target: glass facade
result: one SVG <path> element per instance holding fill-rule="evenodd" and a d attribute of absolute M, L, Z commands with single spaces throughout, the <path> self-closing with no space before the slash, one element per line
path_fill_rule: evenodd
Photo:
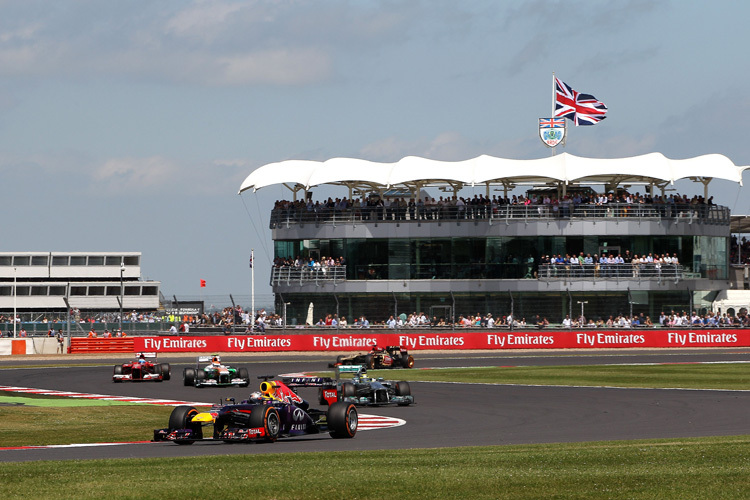
<path fill-rule="evenodd" d="M 334 257 L 345 257 L 348 280 L 381 279 L 407 279 L 412 280 L 435 279 L 534 279 L 542 255 L 590 254 L 594 256 L 604 253 L 621 254 L 627 250 L 634 255 L 661 254 L 676 254 L 687 272 L 696 273 L 702 278 L 726 279 L 728 275 L 728 251 L 729 239 L 725 237 L 695 236 L 656 237 L 652 236 L 556 236 L 418 239 L 413 238 L 363 239 L 275 240 L 275 257 L 284 259 Z"/>

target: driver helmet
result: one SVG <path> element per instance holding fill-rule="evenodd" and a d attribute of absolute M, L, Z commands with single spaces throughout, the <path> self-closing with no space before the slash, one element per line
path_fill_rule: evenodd
<path fill-rule="evenodd" d="M 264 398 L 262 393 L 257 391 L 250 394 L 250 400 L 255 402 L 259 401 L 263 401 Z"/>

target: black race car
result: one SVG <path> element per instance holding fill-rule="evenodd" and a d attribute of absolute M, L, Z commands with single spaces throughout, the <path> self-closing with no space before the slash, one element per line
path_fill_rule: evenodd
<path fill-rule="evenodd" d="M 335 363 L 328 366 L 332 368 L 341 365 L 363 365 L 371 370 L 378 368 L 414 368 L 414 359 L 406 350 L 396 345 L 390 345 L 384 349 L 374 345 L 371 351 L 366 354 L 358 354 L 355 356 L 338 356 Z"/>
<path fill-rule="evenodd" d="M 221 440 L 227 442 L 252 442 L 261 441 L 272 442 L 280 438 L 327 432 L 334 438 L 352 438 L 356 433 L 358 425 L 358 414 L 354 403 L 336 402 L 326 410 L 310 409 L 308 404 L 281 380 L 265 380 L 260 385 L 260 392 L 253 393 L 249 399 L 237 404 L 231 398 L 205 412 L 200 412 L 192 406 L 179 406 L 174 409 L 169 420 L 168 428 L 154 430 L 153 441 L 172 441 L 178 444 L 189 444 L 208 438 L 204 433 L 204 427 L 210 427 L 209 435 L 215 440 Z M 304 381 L 296 385 L 304 386 Z"/>
<path fill-rule="evenodd" d="M 391 405 L 406 406 L 414 404 L 414 398 L 411 394 L 410 385 L 405 381 L 393 381 L 377 378 L 367 377 L 366 367 L 359 365 L 340 365 L 335 368 L 336 378 L 326 377 L 292 376 L 281 376 L 282 380 L 290 387 L 319 387 L 319 401 L 321 405 L 333 405 L 339 402 L 353 403 L 359 406 L 380 406 Z M 353 378 L 347 378 L 350 374 Z"/>
<path fill-rule="evenodd" d="M 338 393 L 338 400 L 365 406 L 379 406 L 390 405 L 407 406 L 414 403 L 414 398 L 411 394 L 410 385 L 405 381 L 393 381 L 369 377 L 364 366 L 357 365 L 335 367 Z M 342 379 L 341 374 L 352 374 L 352 379 Z"/>

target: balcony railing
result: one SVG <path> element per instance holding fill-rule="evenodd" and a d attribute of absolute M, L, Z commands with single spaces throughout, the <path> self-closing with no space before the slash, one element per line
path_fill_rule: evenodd
<path fill-rule="evenodd" d="M 686 274 L 683 266 L 678 264 L 656 264 L 652 263 L 626 264 L 579 264 L 560 263 L 556 264 L 543 264 L 538 267 L 538 279 L 545 281 L 558 281 L 563 280 L 567 281 L 584 280 L 590 281 L 607 280 L 643 280 L 654 281 L 671 280 L 676 282 L 684 279 Z"/>
<path fill-rule="evenodd" d="M 525 265 L 515 265 L 511 268 L 496 269 L 490 264 L 481 272 L 450 275 L 451 271 L 463 270 L 467 266 L 457 266 L 445 265 L 443 270 L 446 274 L 441 275 L 432 268 L 430 274 L 419 273 L 420 266 L 411 266 L 411 277 L 399 272 L 398 279 L 489 279 L 536 279 L 542 281 L 611 281 L 632 280 L 657 281 L 668 280 L 676 282 L 684 279 L 701 277 L 699 273 L 689 273 L 684 266 L 677 264 L 587 264 L 579 265 L 567 263 L 563 264 L 541 264 L 536 267 Z M 293 286 L 311 284 L 320 285 L 326 283 L 336 284 L 347 280 L 347 266 L 319 267 L 311 268 L 307 266 L 298 267 L 292 266 L 272 267 L 270 284 Z M 386 280 L 394 278 L 381 272 L 394 266 L 379 266 L 374 265 L 367 267 L 354 267 L 355 271 L 359 269 L 356 280 Z"/>
<path fill-rule="evenodd" d="M 289 266 L 272 267 L 270 285 L 295 285 L 312 284 L 319 285 L 325 283 L 331 283 L 335 284 L 346 280 L 346 266 L 316 267 L 310 267 L 306 265 L 301 267 Z"/>
<path fill-rule="evenodd" d="M 316 209 L 276 208 L 272 210 L 270 221 L 270 229 L 306 224 L 325 224 L 329 225 L 367 223 L 437 222 L 444 221 L 486 221 L 491 224 L 517 222 L 584 219 L 649 220 L 659 221 L 664 220 L 690 224 L 695 223 L 729 225 L 730 212 L 727 207 L 715 205 L 673 204 L 630 204 L 610 203 L 601 205 L 595 204 L 566 205 L 488 205 L 408 207 L 352 207 L 343 209 L 323 207 Z"/>

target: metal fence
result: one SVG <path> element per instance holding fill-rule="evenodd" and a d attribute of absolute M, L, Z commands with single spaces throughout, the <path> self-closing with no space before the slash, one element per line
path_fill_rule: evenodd
<path fill-rule="evenodd" d="M 685 271 L 683 266 L 678 264 L 643 263 L 627 264 L 623 263 L 607 264 L 581 264 L 557 263 L 540 265 L 538 269 L 538 279 L 545 281 L 555 281 L 562 280 L 569 281 L 586 280 L 590 281 L 609 280 L 647 280 L 651 281 L 672 280 L 676 282 L 685 278 Z"/>
<path fill-rule="evenodd" d="M 300 285 L 309 283 L 313 283 L 317 285 L 324 283 L 336 283 L 346 280 L 346 266 L 332 266 L 312 267 L 305 265 L 300 267 L 288 266 L 273 267 L 271 271 L 270 285 Z"/>
<path fill-rule="evenodd" d="M 382 207 L 332 208 L 324 207 L 314 210 L 291 208 L 276 208 L 272 210 L 270 220 L 270 229 L 308 223 L 334 225 L 339 224 L 373 222 L 412 222 L 482 220 L 491 223 L 509 223 L 513 221 L 573 219 L 607 219 L 668 220 L 676 222 L 729 225 L 730 212 L 727 207 L 716 205 L 684 204 L 625 204 L 621 203 L 595 204 L 570 204 L 566 205 L 497 205 L 436 206 L 411 208 L 405 207 Z"/>

